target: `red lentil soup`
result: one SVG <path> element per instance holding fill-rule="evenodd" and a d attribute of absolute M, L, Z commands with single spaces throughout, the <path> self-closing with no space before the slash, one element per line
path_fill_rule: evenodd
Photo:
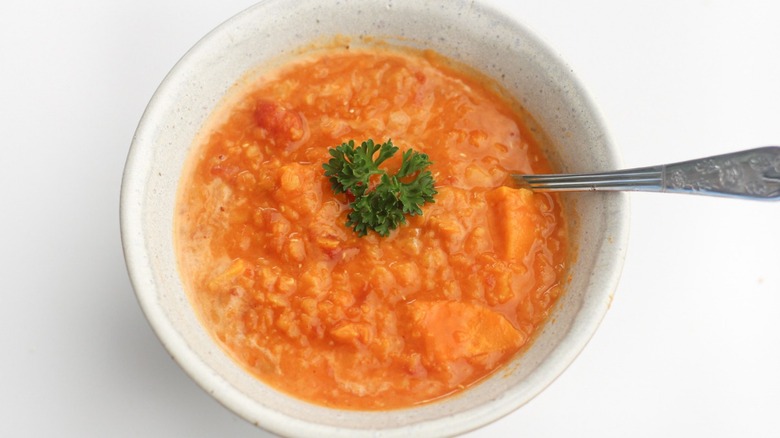
<path fill-rule="evenodd" d="M 342 48 L 321 51 L 262 75 L 223 110 L 224 116 L 210 126 L 188 163 L 180 186 L 175 223 L 179 268 L 191 301 L 205 327 L 236 362 L 263 382 L 302 400 L 334 408 L 374 410 L 408 407 L 462 391 L 514 358 L 545 320 L 561 291 L 568 251 L 566 227 L 558 197 L 508 187 L 510 173 L 537 173 L 551 170 L 529 127 L 527 116 L 486 81 L 454 67 L 436 54 L 383 48 Z M 343 194 L 335 195 L 321 165 L 329 160 L 328 149 L 354 138 L 357 143 L 368 138 L 381 142 L 391 138 L 401 152 L 411 148 L 429 155 L 438 195 L 416 216 L 384 238 L 372 232 L 362 238 L 345 225 L 350 201 Z"/>

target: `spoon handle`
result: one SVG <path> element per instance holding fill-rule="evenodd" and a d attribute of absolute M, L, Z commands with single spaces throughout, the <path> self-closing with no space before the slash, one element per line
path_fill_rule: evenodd
<path fill-rule="evenodd" d="M 513 175 L 514 180 L 521 186 L 537 191 L 642 191 L 682 193 L 766 200 L 780 200 L 780 146 L 769 146 L 671 164 L 599 173 L 581 174 Z"/>

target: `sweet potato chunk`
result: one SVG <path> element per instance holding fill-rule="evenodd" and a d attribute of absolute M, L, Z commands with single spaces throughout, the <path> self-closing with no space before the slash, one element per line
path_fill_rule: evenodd
<path fill-rule="evenodd" d="M 525 341 L 525 335 L 513 327 L 511 323 L 502 315 L 483 306 L 462 302 L 444 301 L 434 302 L 414 302 L 411 306 L 412 317 L 415 324 L 423 334 L 427 349 L 440 361 L 449 362 L 460 359 L 476 358 L 491 353 L 502 353 L 519 348 Z"/>
<path fill-rule="evenodd" d="M 499 255 L 507 260 L 512 260 L 523 256 L 529 252 L 538 236 L 538 225 L 539 215 L 533 202 L 533 193 L 528 190 L 511 188 L 504 186 L 490 191 L 485 195 L 490 208 L 491 214 L 490 223 L 494 241 Z"/>

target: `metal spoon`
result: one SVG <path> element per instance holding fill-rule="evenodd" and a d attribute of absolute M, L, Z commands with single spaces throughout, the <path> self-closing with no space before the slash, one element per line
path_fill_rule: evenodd
<path fill-rule="evenodd" d="M 770 146 L 671 164 L 599 173 L 579 174 L 513 175 L 514 179 L 520 187 L 525 187 L 537 191 L 642 191 L 683 193 L 763 200 L 780 200 L 780 146 Z"/>

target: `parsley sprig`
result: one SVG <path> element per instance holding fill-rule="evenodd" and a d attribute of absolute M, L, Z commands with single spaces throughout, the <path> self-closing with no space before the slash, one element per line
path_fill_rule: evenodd
<path fill-rule="evenodd" d="M 380 165 L 395 154 L 399 148 L 393 145 L 391 140 L 381 144 L 376 144 L 369 138 L 356 148 L 353 140 L 328 150 L 332 158 L 323 167 L 335 194 L 347 193 L 355 197 L 351 203 L 346 225 L 362 236 L 373 230 L 382 236 L 386 236 L 400 225 L 406 223 L 406 215 L 422 215 L 421 206 L 427 202 L 434 202 L 433 198 L 437 193 L 434 187 L 435 182 L 428 167 L 432 164 L 427 155 L 410 149 L 404 152 L 399 170 L 393 175 L 388 174 Z M 380 181 L 372 188 L 370 183 L 375 174 Z"/>

